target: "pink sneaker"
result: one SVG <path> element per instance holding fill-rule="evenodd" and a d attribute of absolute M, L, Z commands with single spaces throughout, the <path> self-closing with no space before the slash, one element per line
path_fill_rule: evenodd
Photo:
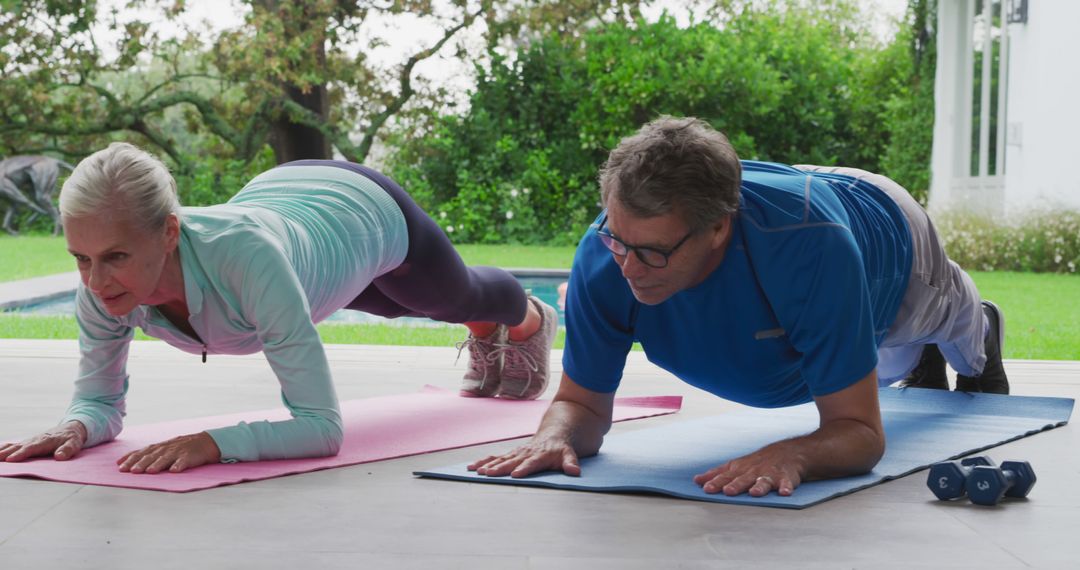
<path fill-rule="evenodd" d="M 508 340 L 497 349 L 504 357 L 498 396 L 510 399 L 536 399 L 546 390 L 549 380 L 549 367 L 551 350 L 555 339 L 558 325 L 558 316 L 555 309 L 534 296 L 530 296 L 528 300 L 536 306 L 542 317 L 541 327 L 532 336 L 523 341 Z"/>
<path fill-rule="evenodd" d="M 502 366 L 502 353 L 499 347 L 503 346 L 507 339 L 507 326 L 499 324 L 493 333 L 485 337 L 475 337 L 470 333 L 468 338 L 464 341 L 457 343 L 458 359 L 465 348 L 469 349 L 468 371 L 464 375 L 459 394 L 466 397 L 492 397 L 496 395 L 500 385 L 500 370 Z"/>

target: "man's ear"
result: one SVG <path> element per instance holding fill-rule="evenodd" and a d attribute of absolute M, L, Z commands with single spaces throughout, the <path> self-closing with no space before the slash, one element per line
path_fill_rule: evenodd
<path fill-rule="evenodd" d="M 711 237 L 711 246 L 715 249 L 720 248 L 729 240 L 732 229 L 732 214 L 727 214 L 710 227 Z"/>

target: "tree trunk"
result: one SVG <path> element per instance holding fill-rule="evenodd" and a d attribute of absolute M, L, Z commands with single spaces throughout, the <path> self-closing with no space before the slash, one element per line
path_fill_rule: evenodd
<path fill-rule="evenodd" d="M 293 122 L 288 112 L 280 111 L 271 117 L 269 129 L 269 142 L 278 164 L 303 159 L 332 159 L 332 148 L 330 139 L 316 128 Z M 315 69 L 324 69 L 326 64 L 325 37 L 326 16 L 321 14 L 312 0 L 297 2 L 304 17 L 298 17 L 288 12 L 289 5 L 283 6 L 281 0 L 252 0 L 253 9 L 275 13 L 284 23 L 284 44 L 295 38 L 307 36 L 306 40 L 311 46 Z M 305 90 L 293 83 L 286 81 L 281 83 L 281 96 L 315 113 L 323 125 L 329 122 L 329 99 L 326 83 L 310 85 Z"/>
<path fill-rule="evenodd" d="M 303 159 L 331 159 L 333 155 L 330 140 L 316 128 L 293 123 L 287 113 L 281 113 L 271 123 L 269 141 L 278 164 Z M 291 84 L 283 87 L 284 96 L 315 113 L 325 121 L 328 121 L 329 109 L 326 85 L 312 86 L 307 94 Z"/>

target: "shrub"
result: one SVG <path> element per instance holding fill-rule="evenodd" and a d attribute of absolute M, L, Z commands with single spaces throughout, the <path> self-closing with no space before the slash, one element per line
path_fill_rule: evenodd
<path fill-rule="evenodd" d="M 967 269 L 987 271 L 998 270 L 1065 273 L 1076 274 L 1080 264 L 1080 210 L 1051 210 L 1031 210 L 1009 223 L 975 214 L 955 212 L 944 212 L 934 217 L 941 238 L 949 257 Z"/>
<path fill-rule="evenodd" d="M 191 173 L 174 173 L 176 179 L 180 201 L 183 206 L 205 206 L 227 202 L 235 194 L 251 179 L 256 175 L 277 165 L 272 150 L 267 145 L 250 161 L 246 161 L 228 158 L 220 158 L 211 153 L 192 158 L 192 163 L 196 165 Z"/>
<path fill-rule="evenodd" d="M 512 58 L 493 54 L 490 68 L 479 68 L 477 84 L 466 113 L 438 117 L 429 131 L 396 143 L 387 170 L 426 209 L 437 216 L 453 241 L 460 243 L 573 243 L 599 210 L 596 174 L 611 148 L 659 115 L 698 116 L 726 133 L 741 157 L 792 163 L 841 164 L 877 171 L 886 139 L 883 121 L 890 86 L 882 78 L 896 74 L 905 51 L 896 48 L 883 55 L 823 8 L 790 4 L 784 10 L 770 4 L 744 12 L 723 27 L 697 22 L 681 28 L 673 18 L 598 26 L 580 35 L 554 34 L 521 46 Z"/>

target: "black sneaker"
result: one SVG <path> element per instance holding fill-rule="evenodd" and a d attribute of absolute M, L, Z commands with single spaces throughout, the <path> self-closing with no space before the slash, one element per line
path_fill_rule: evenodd
<path fill-rule="evenodd" d="M 983 300 L 982 304 L 983 312 L 987 316 L 989 324 L 989 330 L 986 336 L 985 347 L 987 359 L 982 374 L 973 377 L 957 374 L 957 391 L 1009 394 L 1009 386 L 1002 360 L 1002 353 L 1004 338 L 1004 320 L 1002 312 L 993 302 Z"/>
<path fill-rule="evenodd" d="M 935 344 L 929 344 L 924 346 L 918 365 L 913 370 L 899 385 L 902 388 L 919 388 L 948 390 L 949 386 L 946 371 L 946 361 Z"/>

